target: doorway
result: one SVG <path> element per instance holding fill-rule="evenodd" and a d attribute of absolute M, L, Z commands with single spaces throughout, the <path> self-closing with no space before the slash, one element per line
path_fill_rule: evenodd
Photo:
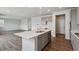
<path fill-rule="evenodd" d="M 55 22 L 56 26 L 55 24 L 56 28 L 56 38 L 58 36 L 66 38 L 65 37 L 65 14 L 60 14 L 62 15 L 56 15 L 56 24 Z"/>
<path fill-rule="evenodd" d="M 70 27 L 71 15 L 71 9 L 67 9 L 69 10 L 58 11 L 60 12 L 54 12 L 52 15 L 52 26 L 53 24 L 52 29 L 52 37 L 56 37 L 56 23 L 55 25 L 56 21 L 56 15 L 60 15 L 65 14 L 65 39 L 71 40 L 70 39 Z"/>

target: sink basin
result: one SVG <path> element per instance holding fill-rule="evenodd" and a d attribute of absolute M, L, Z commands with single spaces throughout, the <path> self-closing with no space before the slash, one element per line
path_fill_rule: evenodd
<path fill-rule="evenodd" d="M 79 37 L 79 33 L 75 33 L 78 37 Z"/>
<path fill-rule="evenodd" d="M 43 31 L 36 31 L 36 33 L 41 33 L 45 31 Z"/>

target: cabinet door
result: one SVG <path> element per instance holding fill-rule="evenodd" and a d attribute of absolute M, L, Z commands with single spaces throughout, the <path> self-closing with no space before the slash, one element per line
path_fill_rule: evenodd
<path fill-rule="evenodd" d="M 79 8 L 77 8 L 77 24 L 79 24 Z"/>
<path fill-rule="evenodd" d="M 73 49 L 74 51 L 76 47 L 75 45 L 77 45 L 75 43 L 75 39 L 73 34 L 71 34 L 71 41 Z"/>
<path fill-rule="evenodd" d="M 42 50 L 48 42 L 48 33 L 44 33 L 43 35 L 42 33 Z"/>
<path fill-rule="evenodd" d="M 51 31 L 49 31 L 48 34 L 48 41 L 51 41 Z"/>
<path fill-rule="evenodd" d="M 73 36 L 73 43 L 72 41 L 74 51 L 78 50 L 77 49 L 76 40 Z"/>
<path fill-rule="evenodd" d="M 76 45 L 76 51 L 79 51 L 79 39 L 76 38 L 76 43 L 75 41 Z"/>
<path fill-rule="evenodd" d="M 74 51 L 79 51 L 79 41 L 73 34 L 71 37 L 71 41 L 73 48 Z"/>
<path fill-rule="evenodd" d="M 50 37 L 48 37 L 50 33 L 48 32 L 45 33 L 38 36 L 38 49 L 39 51 L 42 50 L 49 41 L 50 39 Z"/>
<path fill-rule="evenodd" d="M 39 35 L 38 38 L 38 51 L 41 51 L 42 47 L 42 35 Z"/>

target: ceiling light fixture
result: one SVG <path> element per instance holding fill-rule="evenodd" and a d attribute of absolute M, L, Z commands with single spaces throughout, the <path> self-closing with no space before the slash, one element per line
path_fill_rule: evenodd
<path fill-rule="evenodd" d="M 48 9 L 48 12 L 50 12 L 50 9 Z"/>
<path fill-rule="evenodd" d="M 42 7 L 38 7 L 41 9 L 42 9 Z"/>
<path fill-rule="evenodd" d="M 63 7 L 58 7 L 61 9 Z"/>
<path fill-rule="evenodd" d="M 30 8 L 32 7 L 27 7 Z"/>

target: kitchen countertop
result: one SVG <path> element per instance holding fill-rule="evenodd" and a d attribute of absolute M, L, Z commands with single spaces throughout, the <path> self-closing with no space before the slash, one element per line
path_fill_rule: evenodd
<path fill-rule="evenodd" d="M 77 31 L 71 31 L 72 34 L 78 39 L 79 39 L 79 32 Z"/>
<path fill-rule="evenodd" d="M 42 32 L 38 33 L 34 30 L 30 31 L 26 31 L 18 33 L 15 33 L 13 34 L 21 37 L 25 39 L 27 39 L 35 37 L 47 32 L 51 30 L 42 30 L 45 32 Z"/>
<path fill-rule="evenodd" d="M 79 33 L 75 33 L 78 37 L 79 37 Z"/>

